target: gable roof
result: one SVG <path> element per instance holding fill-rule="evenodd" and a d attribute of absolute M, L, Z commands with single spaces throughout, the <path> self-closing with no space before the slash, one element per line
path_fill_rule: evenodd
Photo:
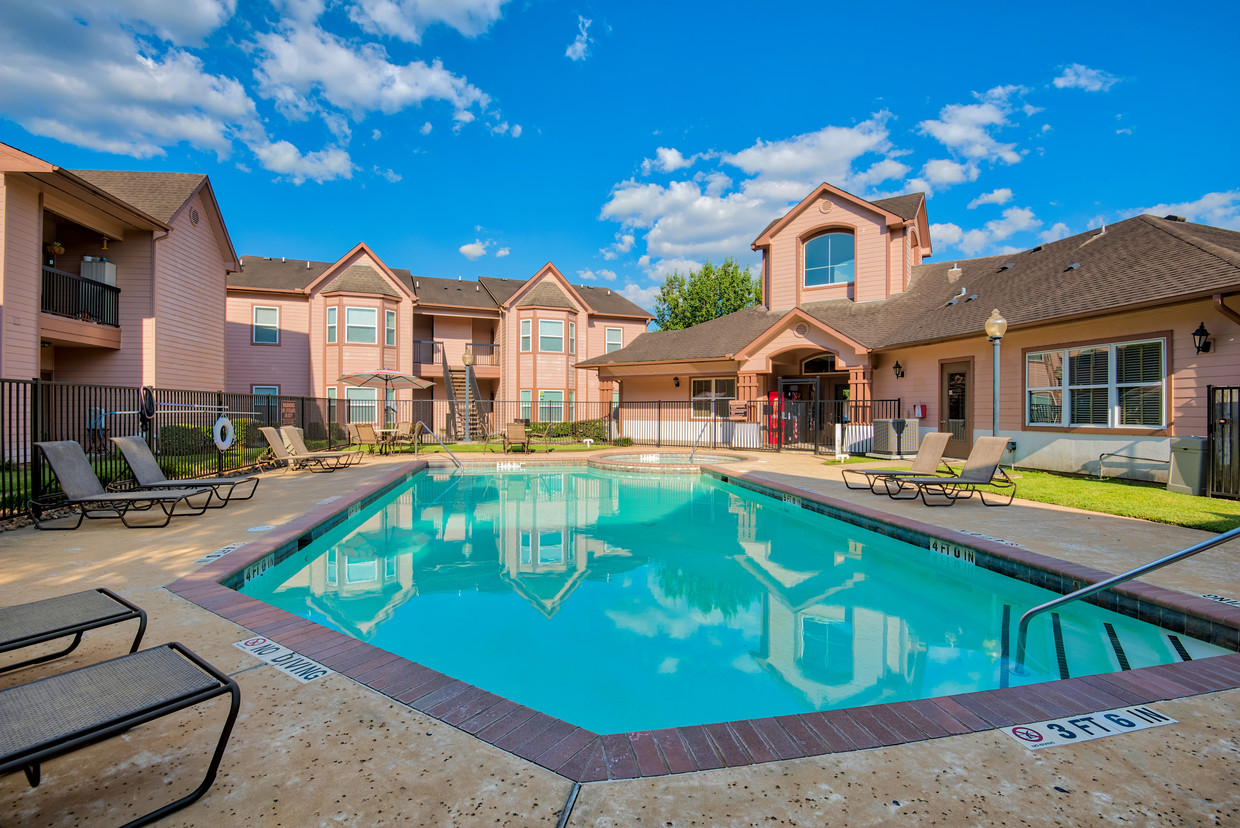
<path fill-rule="evenodd" d="M 399 293 L 391 285 L 375 268 L 365 265 L 352 265 L 342 271 L 323 288 L 321 292 L 341 292 L 399 297 Z"/>
<path fill-rule="evenodd" d="M 75 175 L 96 187 L 106 191 L 162 222 L 167 223 L 208 178 L 205 174 L 92 170 L 69 170 Z"/>
<path fill-rule="evenodd" d="M 268 290 L 280 292 L 302 292 L 313 282 L 324 274 L 333 263 L 302 260 L 287 260 L 280 258 L 249 256 L 240 257 L 242 270 L 228 275 L 227 287 L 258 290 Z"/>
<path fill-rule="evenodd" d="M 772 235 L 778 232 L 825 195 L 830 195 L 839 200 L 851 203 L 883 216 L 888 226 L 897 226 L 913 220 L 917 214 L 917 209 L 924 200 L 924 193 L 914 193 L 870 202 L 825 182 L 816 187 L 811 193 L 782 215 L 768 224 L 750 246 L 753 250 L 770 245 Z"/>
<path fill-rule="evenodd" d="M 1240 289 L 1240 232 L 1143 215 L 1111 225 L 1103 232 L 1091 231 L 1017 253 L 915 266 L 908 290 L 884 300 L 858 303 L 845 299 L 806 303 L 800 309 L 836 332 L 872 350 L 970 336 L 983 337 L 984 324 L 992 309 L 999 307 L 1011 326 L 1041 324 L 1164 303 Z M 582 366 L 669 361 L 680 359 L 723 359 L 738 352 L 785 316 L 785 312 L 753 307 L 685 330 L 642 334 L 625 348 L 578 364 Z"/>
<path fill-rule="evenodd" d="M 895 214 L 906 220 L 911 220 L 915 218 L 922 204 L 925 200 L 925 192 L 915 192 L 883 199 L 877 199 L 871 202 L 873 205 Z"/>
<path fill-rule="evenodd" d="M 517 307 L 524 307 L 535 306 L 564 308 L 576 311 L 576 306 L 552 280 L 546 279 L 536 285 L 517 303 Z"/>

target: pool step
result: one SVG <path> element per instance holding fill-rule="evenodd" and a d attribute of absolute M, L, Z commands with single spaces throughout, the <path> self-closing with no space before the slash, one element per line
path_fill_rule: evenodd
<path fill-rule="evenodd" d="M 1125 671 L 1142 667 L 1193 660 L 1193 650 L 1198 642 L 1153 627 L 1139 632 L 1123 624 L 1086 622 L 1072 616 L 1050 611 L 1048 620 L 1041 622 L 1038 637 L 1042 643 L 1041 661 L 1051 673 L 1062 679 L 1104 672 Z M 1009 605 L 1003 607 L 1002 650 L 1007 655 L 1013 637 L 1011 628 L 1013 612 Z M 1007 675 L 1000 675 L 1001 686 L 1006 686 Z"/>

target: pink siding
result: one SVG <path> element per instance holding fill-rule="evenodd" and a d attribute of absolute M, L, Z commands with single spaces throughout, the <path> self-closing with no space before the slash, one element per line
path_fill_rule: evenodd
<path fill-rule="evenodd" d="M 175 218 L 172 233 L 156 244 L 154 309 L 157 322 L 155 341 L 146 345 L 153 349 L 156 369 L 154 382 L 161 387 L 211 390 L 225 388 L 225 293 L 226 265 L 218 241 L 224 230 L 216 225 L 214 207 L 208 206 L 201 192 L 190 199 Z M 190 219 L 190 210 L 197 210 L 201 221 L 195 226 Z"/>
<path fill-rule="evenodd" d="M 0 175 L 0 227 L 3 231 L 3 247 L 0 253 L 0 305 L 4 315 L 0 323 L 0 367 L 5 378 L 26 379 L 37 376 L 39 368 L 39 294 L 41 279 L 41 239 L 40 235 L 41 213 L 37 191 L 6 176 Z"/>
<path fill-rule="evenodd" d="M 311 395 L 310 379 L 309 328 L 308 301 L 303 297 L 284 294 L 270 294 L 234 292 L 227 297 L 227 363 L 228 367 L 227 390 L 232 393 L 250 393 L 253 385 L 278 385 L 282 395 Z M 253 344 L 253 309 L 255 305 L 279 307 L 280 341 L 278 345 Z M 313 396 L 323 396 L 324 390 L 319 388 Z"/>

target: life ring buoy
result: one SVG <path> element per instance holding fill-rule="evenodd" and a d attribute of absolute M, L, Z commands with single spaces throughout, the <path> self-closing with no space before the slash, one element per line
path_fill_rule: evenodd
<path fill-rule="evenodd" d="M 234 441 L 235 431 L 232 422 L 225 416 L 221 416 L 214 425 L 213 432 L 213 437 L 216 447 L 222 452 L 228 450 Z"/>

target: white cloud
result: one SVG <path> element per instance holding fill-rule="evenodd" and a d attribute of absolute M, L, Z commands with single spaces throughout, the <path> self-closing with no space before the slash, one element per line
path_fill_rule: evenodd
<path fill-rule="evenodd" d="M 648 175 L 653 171 L 668 173 L 691 166 L 701 155 L 694 155 L 686 159 L 679 150 L 673 148 L 660 147 L 656 148 L 656 159 L 643 159 L 641 167 L 643 175 Z"/>
<path fill-rule="evenodd" d="M 829 126 L 817 131 L 778 141 L 764 141 L 760 139 L 752 146 L 733 154 L 723 154 L 723 161 L 760 180 L 799 181 L 802 185 L 802 194 L 814 185 L 826 181 L 845 189 L 863 189 L 866 184 L 874 184 L 872 166 L 862 175 L 853 168 L 858 159 L 870 153 L 887 154 L 892 149 L 886 124 L 891 114 L 883 110 L 853 127 Z"/>
<path fill-rule="evenodd" d="M 650 311 L 654 308 L 656 299 L 659 294 L 661 285 L 642 287 L 630 282 L 618 291 L 622 295 L 643 309 Z"/>
<path fill-rule="evenodd" d="M 952 223 L 932 223 L 930 226 L 930 233 L 933 243 L 951 246 L 958 245 L 963 237 L 963 232 L 960 227 Z"/>
<path fill-rule="evenodd" d="M 494 254 L 496 258 L 500 258 L 507 257 L 510 253 L 510 248 L 506 247 L 502 247 L 497 250 Z"/>
<path fill-rule="evenodd" d="M 975 181 L 979 173 L 976 164 L 971 163 L 963 164 L 947 159 L 935 159 L 926 163 L 923 168 L 922 175 L 925 181 L 933 188 L 945 187 L 968 181 Z"/>
<path fill-rule="evenodd" d="M 971 104 L 951 104 L 941 108 L 938 119 L 922 121 L 919 125 L 920 132 L 937 140 L 950 150 L 971 161 L 1002 161 L 1008 164 L 1018 163 L 1022 158 L 1013 145 L 1001 143 L 991 133 L 1007 125 L 1010 112 L 1009 97 L 1020 90 L 1016 87 L 997 87 L 976 97 L 982 102 Z"/>
<path fill-rule="evenodd" d="M 565 55 L 570 59 L 574 61 L 581 61 L 587 58 L 589 53 L 589 44 L 593 41 L 588 36 L 588 30 L 593 21 L 578 15 L 578 35 L 566 50 Z"/>
<path fill-rule="evenodd" d="M 1132 129 L 1128 128 L 1123 128 L 1115 130 L 1116 134 L 1125 135 L 1132 135 Z"/>
<path fill-rule="evenodd" d="M 1000 205 L 1005 204 L 1010 201 L 1013 195 L 1011 189 L 1007 188 L 1000 188 L 991 192 L 980 195 L 972 200 L 967 206 L 968 209 L 974 209 L 979 206 L 985 204 L 995 204 Z"/>
<path fill-rule="evenodd" d="M 511 130 L 511 136 L 514 138 L 519 138 L 523 131 L 522 127 L 518 124 L 513 126 Z"/>
<path fill-rule="evenodd" d="M 379 140 L 382 136 L 382 131 L 376 128 L 372 132 L 371 136 L 372 140 Z"/>
<path fill-rule="evenodd" d="M 1067 237 L 1072 234 L 1068 225 L 1063 222 L 1057 222 L 1038 236 L 1043 243 L 1050 243 Z"/>
<path fill-rule="evenodd" d="M 1058 88 L 1076 88 L 1091 92 L 1106 91 L 1119 81 L 1118 78 L 1102 70 L 1092 69 L 1081 64 L 1075 63 L 1064 68 L 1063 72 L 1051 82 Z"/>
<path fill-rule="evenodd" d="M 396 183 L 402 180 L 402 176 L 398 173 L 391 169 L 383 169 L 375 165 L 374 170 L 375 174 L 385 179 L 391 183 Z"/>
<path fill-rule="evenodd" d="M 425 30 L 434 24 L 445 24 L 467 37 L 474 37 L 484 32 L 502 16 L 502 7 L 508 0 L 353 0 L 348 11 L 351 19 L 371 34 L 395 37 L 415 44 L 420 43 Z"/>
<path fill-rule="evenodd" d="M 994 248 L 995 243 L 1018 233 L 1034 230 L 1042 224 L 1030 208 L 1012 207 L 1003 211 L 1001 218 L 989 221 L 981 228 L 965 230 L 957 225 L 949 223 L 930 225 L 931 237 L 935 243 L 956 248 L 970 256 L 989 250 L 990 254 L 999 254 L 1010 249 L 1006 247 Z"/>
<path fill-rule="evenodd" d="M 986 230 L 995 241 L 1005 239 L 1016 233 L 1034 229 L 1043 223 L 1038 219 L 1030 208 L 1011 207 L 1003 211 L 1002 218 L 986 222 Z"/>
<path fill-rule="evenodd" d="M 468 259 L 474 261 L 486 255 L 486 250 L 491 241 L 484 242 L 477 239 L 474 242 L 463 245 L 458 248 L 460 253 Z"/>
<path fill-rule="evenodd" d="M 619 255 L 630 252 L 636 240 L 634 234 L 621 232 L 615 234 L 616 242 L 599 251 L 602 256 L 605 260 L 615 260 Z"/>
<path fill-rule="evenodd" d="M 273 142 L 261 142 L 251 145 L 251 149 L 266 169 L 288 177 L 298 185 L 309 179 L 320 182 L 337 179 L 351 179 L 353 167 L 348 153 L 338 148 L 332 148 L 303 154 L 290 142 L 281 140 Z"/>
<path fill-rule="evenodd" d="M 1181 215 L 1194 222 L 1240 231 L 1240 190 L 1229 191 L 1209 193 L 1191 202 L 1165 203 L 1125 212 L 1125 217 L 1138 214 L 1149 214 L 1161 217 L 1167 215 Z"/>
<path fill-rule="evenodd" d="M 431 122 L 427 121 L 423 125 L 418 131 L 423 135 L 429 135 L 433 130 L 433 126 Z"/>
<path fill-rule="evenodd" d="M 598 280 L 615 281 L 618 277 L 614 271 L 603 269 L 597 272 L 587 269 L 577 271 L 577 275 L 581 283 L 587 284 L 595 282 Z"/>

